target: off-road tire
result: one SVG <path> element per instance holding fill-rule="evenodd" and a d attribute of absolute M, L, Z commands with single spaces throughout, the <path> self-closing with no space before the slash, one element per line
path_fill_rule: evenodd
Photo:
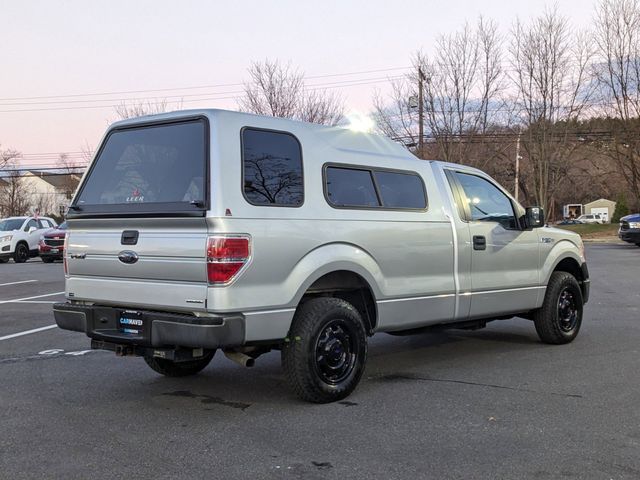
<path fill-rule="evenodd" d="M 578 334 L 581 326 L 583 313 L 583 298 L 581 289 L 575 277 L 568 272 L 553 272 L 548 283 L 542 307 L 535 312 L 533 317 L 536 330 L 541 341 L 550 344 L 565 344 L 574 340 Z M 563 306 L 567 302 L 571 304 L 568 311 Z M 562 315 L 566 312 L 573 311 L 576 315 Z"/>
<path fill-rule="evenodd" d="M 295 394 L 303 400 L 315 403 L 327 403 L 340 400 L 350 395 L 357 385 L 364 371 L 367 354 L 367 338 L 365 326 L 360 314 L 354 306 L 342 299 L 330 297 L 311 298 L 299 306 L 292 323 L 291 329 L 282 349 L 282 364 L 288 384 Z"/>
<path fill-rule="evenodd" d="M 17 243 L 15 251 L 13 257 L 15 263 L 22 263 L 26 262 L 29 258 L 29 250 L 28 246 L 24 243 Z"/>
<path fill-rule="evenodd" d="M 158 373 L 170 377 L 182 377 L 194 375 L 198 373 L 206 367 L 211 361 L 215 353 L 215 349 L 205 353 L 203 357 L 197 359 L 185 361 L 175 362 L 171 360 L 147 356 L 143 357 L 149 367 Z"/>

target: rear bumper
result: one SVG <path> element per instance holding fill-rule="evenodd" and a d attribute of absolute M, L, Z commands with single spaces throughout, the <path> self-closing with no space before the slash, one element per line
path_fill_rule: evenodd
<path fill-rule="evenodd" d="M 57 325 L 62 329 L 83 332 L 92 339 L 115 344 L 124 344 L 148 347 L 186 347 L 211 349 L 243 345 L 245 338 L 245 319 L 241 314 L 216 317 L 198 317 L 181 314 L 136 310 L 143 322 L 138 334 L 123 333 L 119 325 L 119 319 L 122 312 L 130 309 L 96 306 L 79 305 L 68 303 L 54 304 L 54 315 Z"/>

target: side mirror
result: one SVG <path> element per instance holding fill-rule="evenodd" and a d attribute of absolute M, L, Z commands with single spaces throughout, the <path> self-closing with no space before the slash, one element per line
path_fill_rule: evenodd
<path fill-rule="evenodd" d="M 535 228 L 539 228 L 544 226 L 544 210 L 540 207 L 535 206 L 533 207 L 527 207 L 524 219 L 525 228 L 530 229 Z"/>
<path fill-rule="evenodd" d="M 30 234 L 36 231 L 37 229 L 38 228 L 32 226 L 28 229 L 28 233 Z"/>

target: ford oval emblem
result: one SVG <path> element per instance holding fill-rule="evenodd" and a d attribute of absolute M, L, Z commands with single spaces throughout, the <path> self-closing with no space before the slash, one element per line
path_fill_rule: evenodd
<path fill-rule="evenodd" d="M 131 251 L 123 251 L 118 254 L 118 258 L 122 263 L 129 264 L 133 264 L 137 262 L 139 258 L 137 254 L 135 252 Z"/>

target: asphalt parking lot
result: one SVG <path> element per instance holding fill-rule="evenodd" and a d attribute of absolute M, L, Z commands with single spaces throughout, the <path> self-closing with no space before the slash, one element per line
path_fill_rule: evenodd
<path fill-rule="evenodd" d="M 618 244 L 596 244 L 586 247 L 592 282 L 592 295 L 579 338 L 568 346 L 548 346 L 539 342 L 531 322 L 519 319 L 493 322 L 485 330 L 396 337 L 380 334 L 371 340 L 368 368 L 358 389 L 347 401 L 326 405 L 300 403 L 285 387 L 278 351 L 259 358 L 253 369 L 243 369 L 219 354 L 202 374 L 184 380 L 159 377 L 139 358 L 118 358 L 110 352 L 90 351 L 87 337 L 55 328 L 50 305 L 64 296 L 62 264 L 45 265 L 36 259 L 22 265 L 0 264 L 0 478 L 214 478 L 293 479 L 521 478 L 640 479 L 640 248 Z"/>

